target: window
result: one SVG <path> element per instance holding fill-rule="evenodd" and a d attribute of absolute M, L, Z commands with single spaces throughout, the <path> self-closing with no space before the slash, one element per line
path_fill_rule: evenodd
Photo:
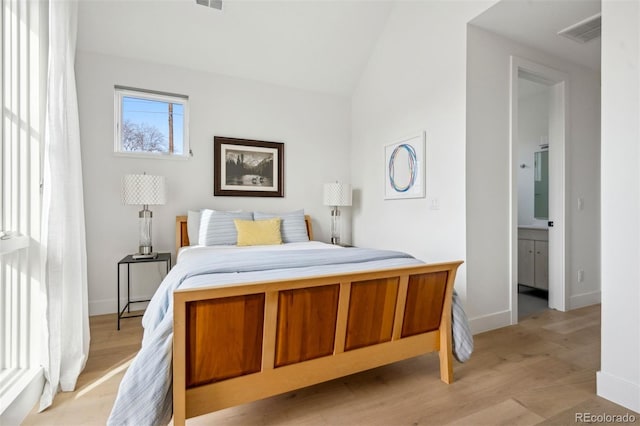
<path fill-rule="evenodd" d="M 187 157 L 190 153 L 188 142 L 188 96 L 179 95 L 115 86 L 115 153 L 134 155 L 166 157 Z"/>
<path fill-rule="evenodd" d="M 5 232 L 0 241 L 0 423 L 7 424 L 29 411 L 22 412 L 20 407 L 31 407 L 37 400 L 25 388 L 31 385 L 42 389 L 43 379 L 41 364 L 43 348 L 39 345 L 43 341 L 41 319 L 44 312 L 40 265 L 41 231 L 41 196 L 40 192 L 44 103 L 47 72 L 47 43 L 42 43 L 41 35 L 47 35 L 47 2 L 0 0 L 0 123 L 0 231 Z"/>

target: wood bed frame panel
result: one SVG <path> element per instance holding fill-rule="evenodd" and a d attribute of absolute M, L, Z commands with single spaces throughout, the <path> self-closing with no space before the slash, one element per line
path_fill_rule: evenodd
<path fill-rule="evenodd" d="M 261 359 L 264 309 L 264 294 L 254 294 L 220 299 L 203 300 L 190 303 L 187 309 L 186 317 L 188 334 L 187 333 L 186 357 L 188 361 L 186 384 L 188 388 L 260 371 L 261 367 Z M 211 352 L 211 347 L 220 348 Z"/>
<path fill-rule="evenodd" d="M 333 354 L 334 347 L 339 291 L 339 284 L 292 290 L 285 290 L 279 292 L 275 358 L 274 367 L 276 368 Z"/>
<path fill-rule="evenodd" d="M 351 285 L 349 309 L 346 331 L 345 351 L 380 343 L 391 340 L 396 306 L 398 287 L 398 277 L 355 282 Z"/>
<path fill-rule="evenodd" d="M 441 310 L 445 299 L 447 276 L 447 272 L 443 271 L 427 275 L 415 276 L 411 276 L 408 284 L 407 295 L 407 304 L 405 310 L 401 337 L 407 337 L 416 334 L 432 331 L 438 328 L 440 323 L 440 319 L 437 313 Z"/>
<path fill-rule="evenodd" d="M 173 402 L 174 406 L 174 425 L 184 425 L 186 419 L 240 404 L 257 400 L 434 351 L 439 352 L 441 380 L 449 384 L 453 379 L 451 339 L 451 305 L 455 275 L 461 261 L 362 272 L 317 276 L 309 278 L 262 282 L 228 287 L 185 289 L 174 292 Z M 236 348 L 219 350 L 223 344 L 208 344 L 216 335 L 219 343 L 222 329 L 244 336 L 228 336 Z M 212 319 L 211 306 L 224 306 L 224 327 L 207 326 Z M 184 241 L 181 233 L 186 233 L 186 216 L 178 219 L 176 233 L 178 244 Z M 201 325 L 194 330 L 194 311 L 201 316 Z M 257 329 L 263 330 L 257 338 L 253 338 Z"/>

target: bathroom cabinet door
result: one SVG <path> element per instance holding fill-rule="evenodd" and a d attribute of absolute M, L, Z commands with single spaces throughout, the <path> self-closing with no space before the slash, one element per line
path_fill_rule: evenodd
<path fill-rule="evenodd" d="M 534 287 L 541 289 L 548 290 L 548 241 L 535 241 L 534 243 Z"/>
<path fill-rule="evenodd" d="M 518 239 L 518 283 L 524 285 L 541 289 L 548 290 L 548 242 L 544 241 L 525 239 Z"/>
<path fill-rule="evenodd" d="M 535 285 L 534 275 L 535 273 L 535 265 L 534 240 L 524 239 L 518 239 L 518 283 L 524 285 L 532 287 Z"/>

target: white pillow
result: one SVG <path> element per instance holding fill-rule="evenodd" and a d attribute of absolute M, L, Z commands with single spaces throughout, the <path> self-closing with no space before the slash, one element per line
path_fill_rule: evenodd
<path fill-rule="evenodd" d="M 201 217 L 201 211 L 195 211 L 189 210 L 187 217 L 187 230 L 189 242 L 190 245 L 199 245 L 199 232 Z"/>
<path fill-rule="evenodd" d="M 305 219 L 304 210 L 302 209 L 291 212 L 279 214 L 271 213 L 254 212 L 253 215 L 255 220 L 275 218 L 277 217 L 282 219 L 281 228 L 282 239 L 284 243 L 303 242 L 309 241 Z"/>

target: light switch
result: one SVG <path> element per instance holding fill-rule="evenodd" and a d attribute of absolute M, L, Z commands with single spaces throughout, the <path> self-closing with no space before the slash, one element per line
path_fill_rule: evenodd
<path fill-rule="evenodd" d="M 439 210 L 439 199 L 436 197 L 430 197 L 429 205 L 431 210 Z"/>

